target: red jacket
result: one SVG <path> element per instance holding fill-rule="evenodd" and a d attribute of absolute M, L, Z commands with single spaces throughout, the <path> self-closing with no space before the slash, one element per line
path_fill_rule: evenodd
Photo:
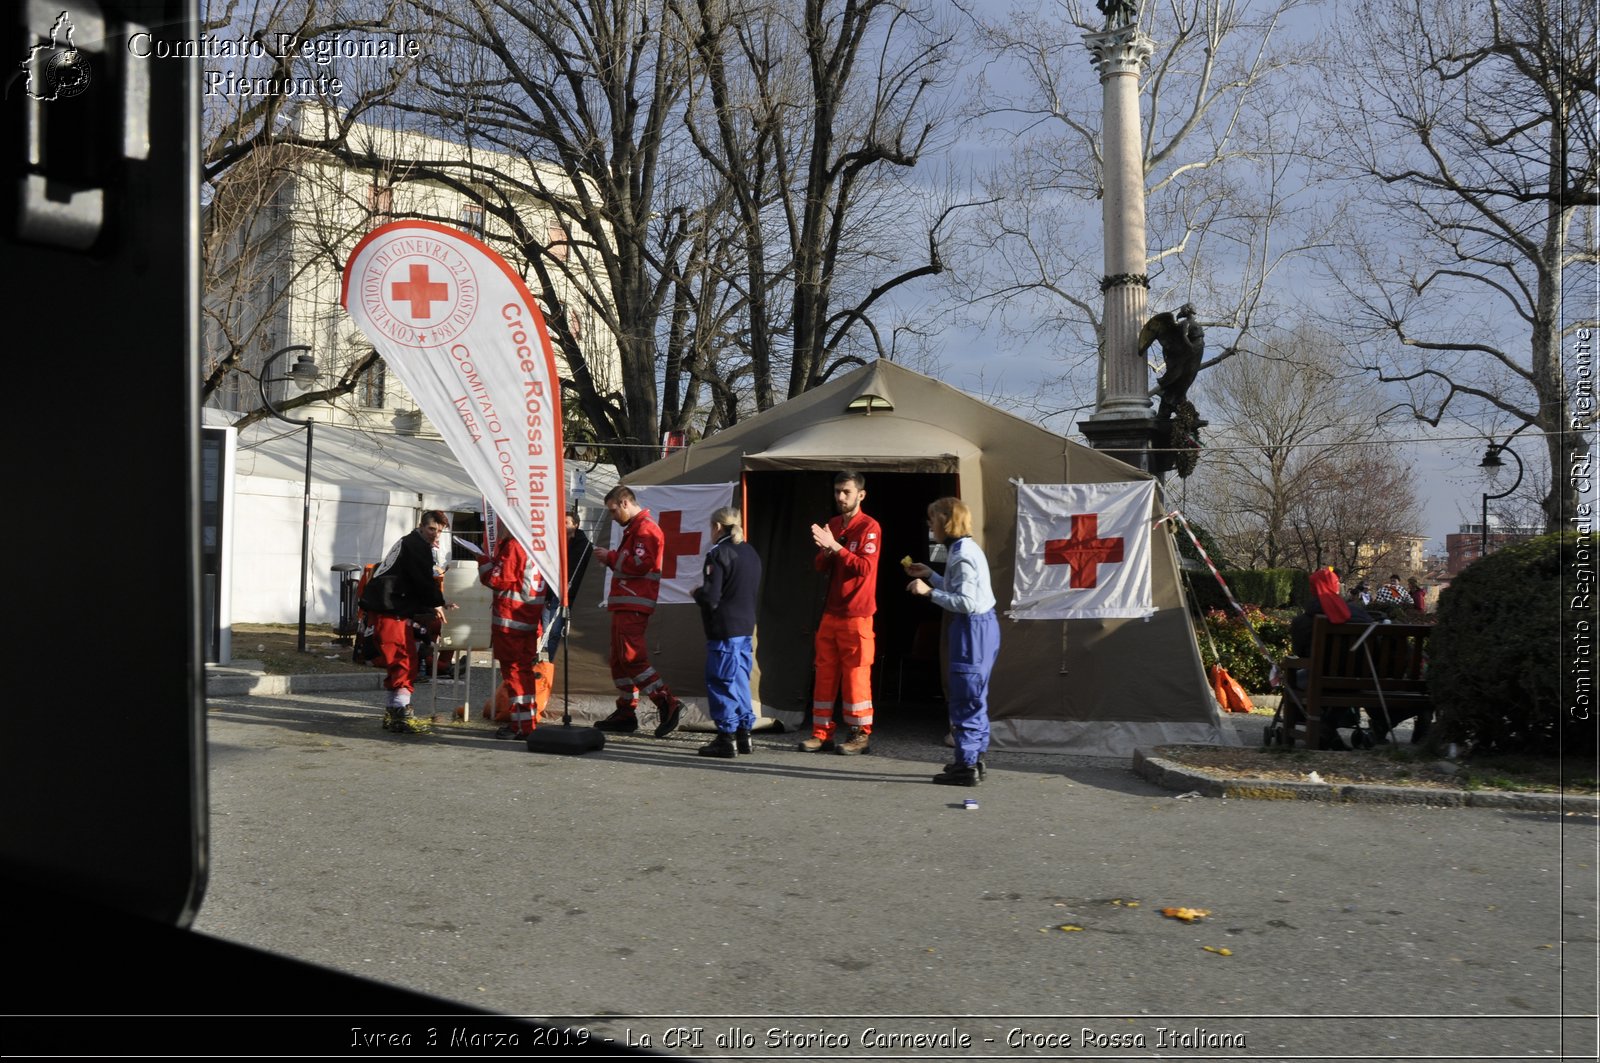
<path fill-rule="evenodd" d="M 848 617 L 873 616 L 876 611 L 876 588 L 878 564 L 882 543 L 879 523 L 859 509 L 855 519 L 846 524 L 843 515 L 830 518 L 827 527 L 842 548 L 836 555 L 820 549 L 814 560 L 814 567 L 819 571 L 831 571 L 824 611 L 829 614 Z"/>
<path fill-rule="evenodd" d="M 510 632 L 526 632 L 538 635 L 544 608 L 544 583 L 536 567 L 531 563 L 525 550 L 511 535 L 505 535 L 499 542 L 492 557 L 479 560 L 479 581 L 494 591 L 492 607 L 492 629 Z"/>
<path fill-rule="evenodd" d="M 658 598 L 665 537 L 646 509 L 641 509 L 624 527 L 619 545 L 608 556 L 606 567 L 614 573 L 607 604 L 608 610 L 653 613 Z"/>

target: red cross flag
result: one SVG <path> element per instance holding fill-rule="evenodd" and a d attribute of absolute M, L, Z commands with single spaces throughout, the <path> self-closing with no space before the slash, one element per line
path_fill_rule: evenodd
<path fill-rule="evenodd" d="M 565 592 L 564 475 L 559 386 L 552 349 L 543 317 L 520 277 L 489 247 L 460 231 L 424 221 L 402 221 L 379 227 L 359 242 L 345 267 L 341 302 L 387 364 L 399 377 L 501 521 L 501 532 L 512 535 L 525 547 L 539 572 Z"/>
<path fill-rule="evenodd" d="M 1011 616 L 1015 619 L 1061 619 L 1143 617 L 1153 613 L 1150 540 L 1155 481 L 1128 483 L 1065 485 L 1018 485 L 1017 543 Z"/>
<path fill-rule="evenodd" d="M 731 503 L 737 484 L 730 482 L 713 484 L 631 485 L 638 505 L 650 511 L 651 517 L 661 528 L 664 541 L 661 578 L 658 600 L 661 604 L 693 603 L 692 590 L 703 583 L 703 557 L 711 545 L 710 522 L 716 510 Z M 609 548 L 616 549 L 621 543 L 622 527 L 612 521 Z M 611 573 L 606 571 L 605 592 L 609 597 Z"/>

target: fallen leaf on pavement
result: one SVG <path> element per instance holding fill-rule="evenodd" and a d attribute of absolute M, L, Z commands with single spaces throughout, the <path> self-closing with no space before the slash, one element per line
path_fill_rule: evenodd
<path fill-rule="evenodd" d="M 1205 917 L 1212 913 L 1206 909 L 1183 907 L 1166 907 L 1161 909 L 1161 914 L 1167 917 L 1186 922 L 1192 922 Z"/>

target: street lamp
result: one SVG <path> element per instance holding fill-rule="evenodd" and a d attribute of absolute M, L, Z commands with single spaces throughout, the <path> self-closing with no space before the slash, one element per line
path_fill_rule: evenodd
<path fill-rule="evenodd" d="M 303 425 L 306 429 L 303 515 L 300 570 L 298 632 L 298 651 L 307 653 L 306 636 L 307 610 L 307 580 L 309 556 L 309 536 L 311 521 L 311 506 L 310 499 L 314 422 L 312 418 L 298 419 L 288 417 L 277 409 L 268 395 L 268 384 L 292 381 L 304 387 L 317 380 L 318 368 L 310 352 L 310 345 L 291 345 L 274 352 L 264 363 L 258 384 L 263 405 L 273 416 L 290 424 Z M 286 377 L 271 378 L 270 374 L 274 363 L 282 356 L 292 351 L 302 351 Z"/>
<path fill-rule="evenodd" d="M 1515 482 L 1505 491 L 1495 494 L 1483 493 L 1482 500 L 1480 558 L 1487 556 L 1489 543 L 1488 519 L 1488 505 L 1490 500 L 1503 498 L 1512 494 L 1520 485 L 1523 475 L 1523 464 L 1517 454 L 1509 447 L 1509 438 L 1507 443 L 1498 444 L 1490 440 L 1479 468 L 1494 470 L 1502 468 L 1504 464 L 1500 457 L 1502 452 L 1510 455 L 1516 462 L 1518 471 Z"/>

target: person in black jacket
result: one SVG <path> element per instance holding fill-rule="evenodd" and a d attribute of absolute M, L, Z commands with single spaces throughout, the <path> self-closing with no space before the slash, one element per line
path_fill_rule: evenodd
<path fill-rule="evenodd" d="M 697 751 L 700 755 L 725 758 L 754 752 L 749 735 L 755 721 L 750 683 L 753 664 L 753 638 L 757 607 L 757 592 L 761 576 L 761 561 L 753 547 L 743 540 L 741 510 L 730 506 L 716 510 L 711 520 L 712 545 L 705 557 L 703 584 L 692 592 L 700 607 L 707 644 L 705 676 L 710 714 L 718 732 L 714 740 Z"/>
<path fill-rule="evenodd" d="M 359 604 L 372 622 L 377 655 L 374 662 L 386 668 L 385 689 L 389 691 L 382 727 L 395 733 L 420 734 L 430 731 L 429 724 L 414 718 L 409 704 L 419 669 L 418 645 L 411 623 L 415 619 L 444 621 L 446 609 L 457 607 L 447 603 L 435 577 L 433 547 L 449 526 L 448 516 L 440 510 L 425 511 L 417 528 L 396 542 L 374 571 L 363 592 Z"/>

